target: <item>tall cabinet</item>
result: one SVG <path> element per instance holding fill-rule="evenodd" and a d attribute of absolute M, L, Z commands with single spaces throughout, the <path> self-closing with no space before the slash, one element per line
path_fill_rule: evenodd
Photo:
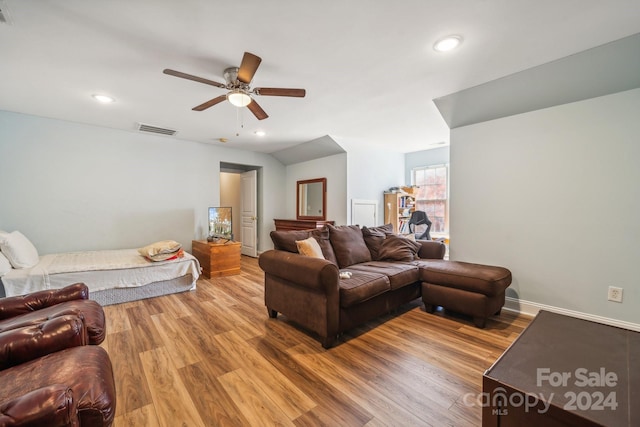
<path fill-rule="evenodd" d="M 400 234 L 409 234 L 410 232 L 408 222 L 412 214 L 415 210 L 415 198 L 413 195 L 406 193 L 384 193 L 384 222 L 393 224 L 394 232 Z"/>

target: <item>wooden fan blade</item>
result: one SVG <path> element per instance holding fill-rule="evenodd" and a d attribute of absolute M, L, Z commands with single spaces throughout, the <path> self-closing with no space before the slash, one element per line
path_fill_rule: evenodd
<path fill-rule="evenodd" d="M 212 106 L 217 104 L 225 100 L 226 100 L 226 93 L 225 95 L 221 95 L 206 102 L 193 108 L 192 109 L 192 110 L 197 111 L 202 111 L 211 107 Z"/>
<path fill-rule="evenodd" d="M 181 72 L 170 69 L 164 69 L 163 73 L 174 76 L 206 84 L 214 86 L 221 88 L 226 88 L 226 85 L 210 80 Z"/>
<path fill-rule="evenodd" d="M 252 99 L 252 100 L 247 106 L 248 109 L 255 115 L 258 120 L 262 120 L 268 118 L 268 116 L 264 110 L 260 107 L 254 99 Z"/>
<path fill-rule="evenodd" d="M 299 97 L 305 97 L 306 93 L 305 89 L 298 89 L 276 88 L 255 88 L 253 91 L 257 94 L 263 96 L 276 96 Z"/>
<path fill-rule="evenodd" d="M 261 58 L 248 52 L 245 52 L 237 75 L 237 79 L 242 83 L 249 84 L 253 78 L 253 77 L 261 62 Z"/>

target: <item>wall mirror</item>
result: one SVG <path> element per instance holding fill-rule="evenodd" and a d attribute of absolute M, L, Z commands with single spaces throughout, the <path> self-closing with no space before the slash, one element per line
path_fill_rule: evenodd
<path fill-rule="evenodd" d="M 313 220 L 326 220 L 326 178 L 313 179 L 297 181 L 297 192 L 296 203 L 297 219 L 300 220 L 308 219 Z"/>

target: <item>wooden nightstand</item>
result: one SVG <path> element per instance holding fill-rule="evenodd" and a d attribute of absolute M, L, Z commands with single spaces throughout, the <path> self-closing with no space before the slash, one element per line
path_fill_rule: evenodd
<path fill-rule="evenodd" d="M 198 260 L 202 268 L 203 276 L 207 278 L 240 274 L 241 246 L 240 242 L 231 241 L 224 243 L 215 243 L 204 240 L 192 240 L 192 250 L 193 254 Z"/>

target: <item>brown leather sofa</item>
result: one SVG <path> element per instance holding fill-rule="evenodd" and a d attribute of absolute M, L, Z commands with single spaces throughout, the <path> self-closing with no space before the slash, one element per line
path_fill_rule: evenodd
<path fill-rule="evenodd" d="M 429 286 L 438 286 L 438 291 L 444 290 L 444 299 L 439 293 L 434 300 L 428 299 L 428 309 L 462 299 L 462 303 L 448 307 L 473 316 L 478 326 L 483 327 L 487 317 L 499 311 L 504 304 L 506 287 L 511 283 L 511 274 L 508 269 L 444 260 L 445 244 L 434 241 L 422 241 L 414 242 L 392 234 L 391 223 L 381 227 L 329 226 L 314 230 L 276 231 L 271 232 L 274 248 L 259 255 L 259 264 L 265 273 L 265 302 L 270 317 L 275 318 L 280 312 L 290 320 L 317 334 L 323 347 L 328 348 L 334 344 L 338 334 L 390 311 L 429 292 Z M 296 242 L 313 237 L 322 250 L 322 258 L 300 255 Z M 340 272 L 351 272 L 350 277 L 340 278 Z M 456 278 L 456 272 L 463 273 Z"/>
<path fill-rule="evenodd" d="M 88 291 L 83 284 L 76 284 L 63 289 L 38 292 L 20 297 L 0 299 L 0 384 L 0 426 L 108 426 L 112 424 L 115 413 L 116 396 L 112 367 L 107 353 L 103 348 L 86 344 L 103 341 L 105 331 L 104 314 L 100 306 L 88 299 Z"/>

